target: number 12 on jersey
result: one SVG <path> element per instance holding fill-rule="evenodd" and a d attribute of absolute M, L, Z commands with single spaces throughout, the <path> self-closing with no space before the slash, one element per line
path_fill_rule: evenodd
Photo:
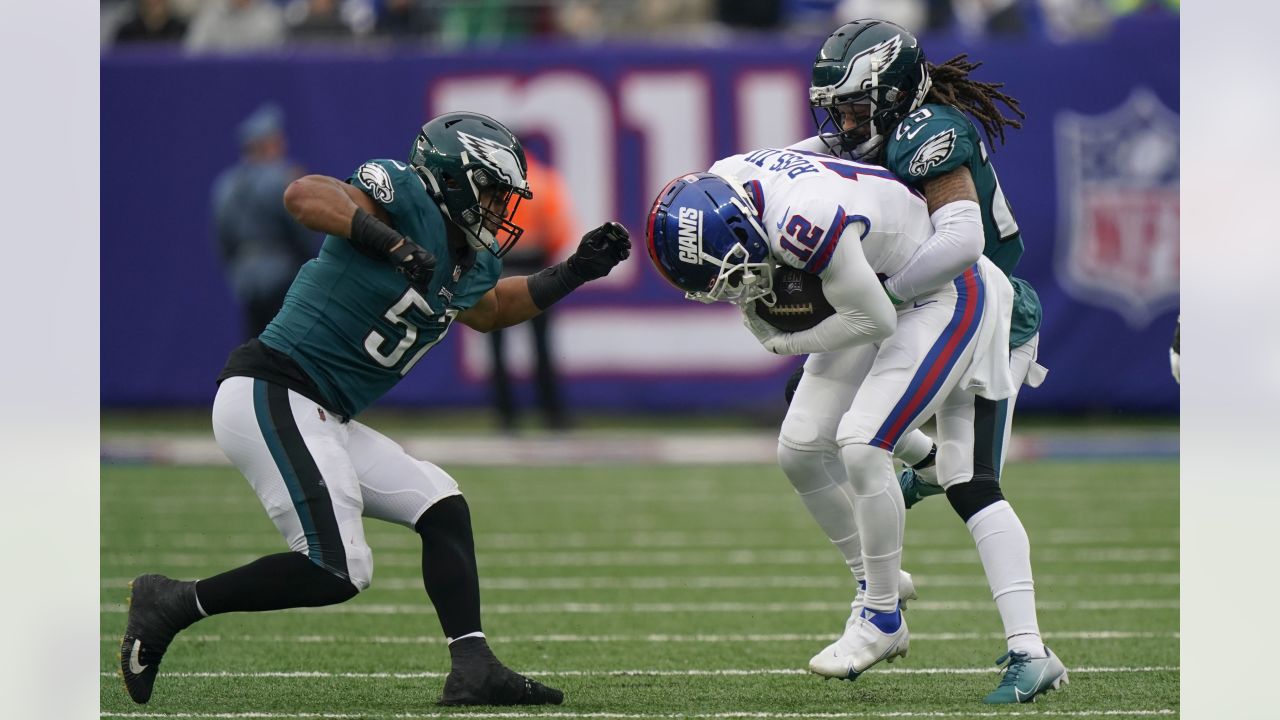
<path fill-rule="evenodd" d="M 382 347 L 392 340 L 375 330 L 370 331 L 364 342 L 364 349 L 373 360 L 383 367 L 394 368 L 418 340 L 419 332 L 421 328 L 406 316 L 414 309 L 434 322 L 435 312 L 417 290 L 411 287 L 384 314 L 385 320 L 403 328 L 404 333 L 396 345 L 387 353 L 382 353 Z M 430 348 L 443 339 L 459 310 L 447 309 L 444 314 L 443 325 L 436 337 L 419 348 L 398 371 L 401 376 L 405 375 L 425 354 Z"/>

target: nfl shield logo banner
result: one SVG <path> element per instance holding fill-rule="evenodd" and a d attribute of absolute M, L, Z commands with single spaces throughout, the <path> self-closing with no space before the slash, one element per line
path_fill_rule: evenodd
<path fill-rule="evenodd" d="M 1059 197 L 1059 233 L 1056 258 L 1056 273 L 1067 292 L 1082 302 L 1111 308 L 1125 317 L 1136 329 L 1147 325 L 1155 314 L 1177 303 L 1179 283 L 1179 118 L 1148 90 L 1140 87 L 1119 107 L 1100 115 L 1083 115 L 1064 110 L 1055 118 Z"/>

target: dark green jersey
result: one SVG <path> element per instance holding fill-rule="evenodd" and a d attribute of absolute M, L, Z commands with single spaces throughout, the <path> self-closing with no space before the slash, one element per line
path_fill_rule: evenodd
<path fill-rule="evenodd" d="M 924 181 L 963 166 L 970 171 L 977 193 L 985 237 L 984 254 L 1011 279 L 1015 290 L 1015 302 L 1011 336 L 1012 347 L 1023 344 L 1038 331 L 1042 313 L 1038 298 L 1028 283 L 1012 276 L 1024 250 L 1020 231 L 976 127 L 963 113 L 951 106 L 936 104 L 926 104 L 900 122 L 889 139 L 886 148 L 886 165 L 897 177 L 919 190 Z"/>
<path fill-rule="evenodd" d="M 318 257 L 304 264 L 293 283 L 280 311 L 259 338 L 265 345 L 287 355 L 308 375 L 331 409 L 353 417 L 392 388 L 447 331 L 456 314 L 474 305 L 497 282 L 502 262 L 489 253 L 450 254 L 443 216 L 418 175 L 404 164 L 393 160 L 374 160 L 364 164 L 347 180 L 385 208 L 395 229 L 432 253 L 439 260 L 427 291 L 415 290 L 389 262 L 364 255 L 346 238 L 326 236 Z"/>

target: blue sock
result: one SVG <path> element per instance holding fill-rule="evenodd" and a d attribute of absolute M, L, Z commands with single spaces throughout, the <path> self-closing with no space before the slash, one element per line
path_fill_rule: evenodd
<path fill-rule="evenodd" d="M 868 609 L 864 609 L 862 615 L 866 619 L 883 632 L 887 634 L 896 632 L 902 624 L 901 611 L 897 609 L 891 612 L 878 612 Z"/>

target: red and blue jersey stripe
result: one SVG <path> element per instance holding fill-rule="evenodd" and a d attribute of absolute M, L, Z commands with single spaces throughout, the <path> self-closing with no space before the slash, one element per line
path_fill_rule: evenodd
<path fill-rule="evenodd" d="M 872 446 L 891 451 L 906 430 L 935 397 L 966 348 L 976 334 L 983 311 L 985 300 L 985 287 L 976 263 L 953 281 L 957 292 L 956 306 L 952 318 L 929 351 L 900 399 L 870 442 Z"/>

